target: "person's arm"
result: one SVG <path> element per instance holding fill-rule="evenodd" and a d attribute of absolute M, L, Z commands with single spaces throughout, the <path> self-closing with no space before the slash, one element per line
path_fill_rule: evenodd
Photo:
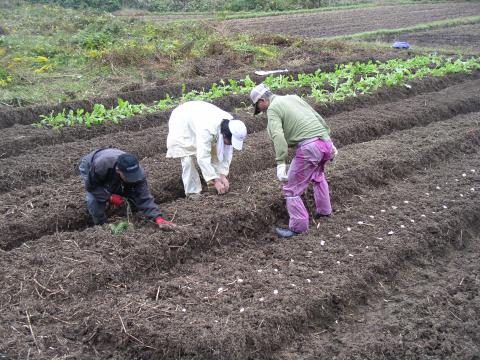
<path fill-rule="evenodd" d="M 218 168 L 217 169 L 220 175 L 223 175 L 228 176 L 229 172 L 229 168 L 233 157 L 233 149 L 232 145 L 225 145 L 224 150 L 224 156 L 223 161 L 219 162 Z"/>
<path fill-rule="evenodd" d="M 162 214 L 154 200 L 149 189 L 147 179 L 134 186 L 131 190 L 126 193 L 126 197 L 130 199 L 134 204 L 136 208 L 149 218 L 153 220 L 157 218 L 162 216 Z"/>
<path fill-rule="evenodd" d="M 288 144 L 285 138 L 281 119 L 277 112 L 269 109 L 267 112 L 268 120 L 267 131 L 270 137 L 273 142 L 276 156 L 275 159 L 277 164 L 285 164 L 287 160 L 288 154 Z"/>
<path fill-rule="evenodd" d="M 201 129 L 197 134 L 197 161 L 203 177 L 206 182 L 219 178 L 214 168 L 211 163 L 211 153 L 212 139 L 214 135 L 210 133 L 207 129 Z"/>

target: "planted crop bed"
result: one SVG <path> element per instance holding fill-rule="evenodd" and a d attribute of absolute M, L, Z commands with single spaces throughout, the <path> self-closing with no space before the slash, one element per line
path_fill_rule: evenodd
<path fill-rule="evenodd" d="M 0 355 L 10 358 L 151 358 L 220 359 L 369 357 L 377 360 L 390 353 L 395 358 L 448 356 L 462 358 L 477 354 L 480 313 L 478 305 L 477 257 L 466 253 L 478 254 L 480 171 L 480 82 L 477 74 L 427 78 L 404 85 L 326 105 L 311 104 L 327 116 L 340 155 L 326 167 L 335 213 L 330 219 L 312 220 L 309 233 L 285 241 L 275 237 L 273 227 L 287 220 L 280 188 L 275 176 L 272 146 L 265 131 L 265 118 L 253 118 L 249 109 L 236 109 L 250 128 L 244 151 L 235 153 L 231 171 L 231 192 L 224 196 L 205 195 L 200 201 L 184 200 L 178 160 L 164 159 L 168 112 L 147 116 L 148 128 L 142 129 L 143 115 L 135 117 L 132 127 L 121 124 L 97 131 L 65 128 L 58 132 L 17 126 L 9 129 L 1 139 L 6 155 L 0 162 L 0 261 L 2 265 L 0 299 Z M 162 210 L 180 226 L 178 232 L 162 232 L 139 217 L 125 233 L 113 235 L 108 226 L 92 227 L 85 210 L 83 189 L 76 170 L 79 158 L 94 147 L 112 145 L 137 153 L 146 168 L 151 189 Z M 239 95 L 220 99 L 220 105 L 231 110 L 239 106 Z M 125 208 L 111 214 L 113 219 L 125 218 Z M 311 194 L 307 192 L 304 199 L 311 204 Z M 354 341 L 359 332 L 362 340 Z"/>

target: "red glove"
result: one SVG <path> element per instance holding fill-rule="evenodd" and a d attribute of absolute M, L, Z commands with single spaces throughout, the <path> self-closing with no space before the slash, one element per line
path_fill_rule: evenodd
<path fill-rule="evenodd" d="M 114 194 L 112 194 L 109 200 L 110 204 L 114 206 L 120 206 L 124 204 L 124 200 L 123 199 L 120 195 Z"/>
<path fill-rule="evenodd" d="M 168 221 L 161 217 L 157 217 L 155 220 L 155 223 L 158 225 L 173 225 L 173 223 L 169 221 Z"/>

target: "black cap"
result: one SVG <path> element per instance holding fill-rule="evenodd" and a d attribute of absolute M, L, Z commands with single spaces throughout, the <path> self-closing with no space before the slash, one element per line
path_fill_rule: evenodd
<path fill-rule="evenodd" d="M 118 157 L 117 162 L 117 169 L 122 172 L 125 178 L 127 183 L 135 183 L 141 181 L 145 179 L 145 174 L 143 169 L 140 165 L 138 159 L 134 155 L 128 154 L 123 154 Z"/>

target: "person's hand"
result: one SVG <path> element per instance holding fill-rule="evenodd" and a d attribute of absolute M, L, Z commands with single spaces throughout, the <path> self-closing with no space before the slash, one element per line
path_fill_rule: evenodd
<path fill-rule="evenodd" d="M 227 190 L 223 182 L 222 182 L 219 178 L 214 180 L 214 186 L 218 193 L 219 194 L 225 194 Z"/>
<path fill-rule="evenodd" d="M 170 231 L 174 231 L 177 226 L 173 223 L 164 219 L 164 218 L 159 216 L 155 219 L 155 223 L 159 226 L 160 229 Z"/>
<path fill-rule="evenodd" d="M 121 196 L 116 194 L 112 194 L 109 200 L 110 204 L 114 206 L 120 206 L 124 204 L 124 200 Z"/>
<path fill-rule="evenodd" d="M 284 182 L 288 181 L 287 169 L 287 165 L 285 164 L 278 164 L 277 167 L 277 177 L 279 181 Z"/>
<path fill-rule="evenodd" d="M 208 189 L 211 193 L 215 192 L 218 194 L 223 194 L 227 191 L 225 191 L 225 187 L 221 180 L 218 177 L 217 179 L 211 180 L 207 182 L 207 185 Z"/>
<path fill-rule="evenodd" d="M 225 189 L 225 193 L 229 191 L 229 182 L 226 176 L 222 174 L 219 178 L 222 183 L 223 184 Z"/>

